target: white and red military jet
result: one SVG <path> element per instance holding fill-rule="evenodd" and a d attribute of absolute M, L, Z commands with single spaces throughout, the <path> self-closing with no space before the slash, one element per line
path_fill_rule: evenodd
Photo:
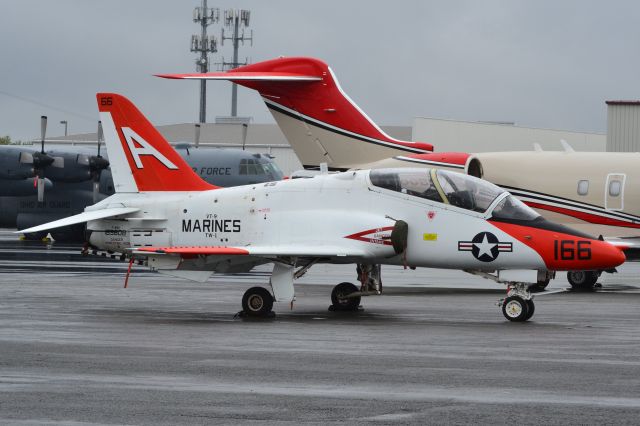
<path fill-rule="evenodd" d="M 501 188 L 477 178 L 444 170 L 426 169 L 392 169 L 362 170 L 230 188 L 219 188 L 202 181 L 131 102 L 118 94 L 100 93 L 97 98 L 113 175 L 116 194 L 86 209 L 84 213 L 20 232 L 36 232 L 86 221 L 92 244 L 101 249 L 131 253 L 146 258 L 148 266 L 160 273 L 204 282 L 213 273 L 229 273 L 247 271 L 261 264 L 274 263 L 270 282 L 272 293 L 261 287 L 250 288 L 242 298 L 243 311 L 251 316 L 271 313 L 273 301 L 291 303 L 294 299 L 294 281 L 316 263 L 356 264 L 361 286 L 345 283 L 334 286 L 331 296 L 334 309 L 351 310 L 359 307 L 361 295 L 381 294 L 381 265 L 460 269 L 488 277 L 508 285 L 508 293 L 502 304 L 503 315 L 511 321 L 525 321 L 533 315 L 534 306 L 528 286 L 550 271 L 585 269 L 611 269 L 625 261 L 625 255 L 617 247 L 546 220 Z"/>

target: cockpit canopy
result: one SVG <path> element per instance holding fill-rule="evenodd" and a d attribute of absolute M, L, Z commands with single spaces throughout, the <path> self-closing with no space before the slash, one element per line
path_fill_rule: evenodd
<path fill-rule="evenodd" d="M 494 201 L 506 191 L 487 181 L 470 176 L 445 170 L 427 169 L 377 169 L 370 172 L 371 183 L 375 186 L 441 203 L 448 204 L 468 210 L 485 213 Z M 499 202 L 493 210 L 492 216 L 498 219 L 534 220 L 539 215 L 510 194 Z"/>

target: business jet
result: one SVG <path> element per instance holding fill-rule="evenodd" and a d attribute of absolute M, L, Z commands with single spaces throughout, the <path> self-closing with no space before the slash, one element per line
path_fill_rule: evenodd
<path fill-rule="evenodd" d="M 204 282 L 214 273 L 244 272 L 262 264 L 274 263 L 270 281 L 272 293 L 261 286 L 248 289 L 242 299 L 243 311 L 249 315 L 262 316 L 271 313 L 274 301 L 294 304 L 294 281 L 317 263 L 356 264 L 361 286 L 346 282 L 336 285 L 330 295 L 335 310 L 354 310 L 359 306 L 362 296 L 382 294 L 381 265 L 461 269 L 506 284 L 509 292 L 501 304 L 504 316 L 511 321 L 527 321 L 535 310 L 528 285 L 555 270 L 613 269 L 626 259 L 620 248 L 544 219 L 506 191 L 484 180 L 444 170 L 403 168 L 353 171 L 229 188 L 220 188 L 204 182 L 176 152 L 130 101 L 118 94 L 98 93 L 97 99 L 114 181 L 115 194 L 74 216 L 22 231 L 35 232 L 86 222 L 91 244 L 102 249 L 123 252 L 145 258 L 149 267 L 164 274 Z"/>
<path fill-rule="evenodd" d="M 325 63 L 315 58 L 293 57 L 268 60 L 227 71 L 202 74 L 159 74 L 162 78 L 195 80 L 227 80 L 258 91 L 305 168 L 317 169 L 320 163 L 327 163 L 330 170 L 369 169 L 396 167 L 426 167 L 457 171 L 485 179 L 507 190 L 548 219 L 568 225 L 593 235 L 602 235 L 613 242 L 627 247 L 626 255 L 636 255 L 640 248 L 640 198 L 633 182 L 640 182 L 640 153 L 624 153 L 536 152 L 465 153 L 455 152 L 433 152 L 433 144 L 396 140 L 383 132 L 344 92 L 331 68 Z M 568 271 L 567 278 L 574 288 L 592 288 L 603 270 Z M 536 286 L 543 290 L 549 282 L 545 279 Z"/>

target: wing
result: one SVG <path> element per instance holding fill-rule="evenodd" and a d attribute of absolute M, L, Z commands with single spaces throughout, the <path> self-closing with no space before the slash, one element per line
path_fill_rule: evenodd
<path fill-rule="evenodd" d="M 235 247 L 213 246 L 196 246 L 192 247 L 186 246 L 162 247 L 138 247 L 133 250 L 133 254 L 147 255 L 158 254 L 170 254 L 188 257 L 201 255 L 206 256 L 250 256 L 266 258 L 271 258 L 287 256 L 296 257 L 355 257 L 360 258 L 371 257 L 367 251 L 337 246 L 323 246 L 315 247 L 288 245 L 281 246 L 249 246 Z"/>
<path fill-rule="evenodd" d="M 57 228 L 76 224 L 109 217 L 125 215 L 139 211 L 139 208 L 132 208 L 120 207 L 118 208 L 110 208 L 85 212 L 72 216 L 51 222 L 26 229 L 15 231 L 15 233 L 30 233 L 43 231 Z"/>
<path fill-rule="evenodd" d="M 132 250 L 132 254 L 147 257 L 149 262 L 149 267 L 161 273 L 190 280 L 203 282 L 207 280 L 214 271 L 229 273 L 246 272 L 252 269 L 256 265 L 273 262 L 277 262 L 278 258 L 304 258 L 308 259 L 327 258 L 338 258 L 350 263 L 363 258 L 372 257 L 368 252 L 351 248 L 347 250 L 343 247 L 327 246 L 309 248 L 298 246 L 289 245 L 287 246 L 248 246 L 238 247 L 208 246 L 186 247 L 182 246 L 166 247 L 138 247 Z M 206 258 L 206 264 L 198 265 L 201 256 Z M 292 280 L 285 283 L 287 288 L 293 284 Z M 287 290 L 287 294 L 293 294 L 292 288 Z"/>

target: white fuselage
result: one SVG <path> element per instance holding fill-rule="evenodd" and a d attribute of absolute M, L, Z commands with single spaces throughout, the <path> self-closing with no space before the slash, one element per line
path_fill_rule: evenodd
<path fill-rule="evenodd" d="M 92 244 L 102 249 L 122 252 L 131 248 L 148 246 L 249 247 L 253 246 L 268 247 L 291 248 L 292 257 L 303 247 L 328 248 L 334 255 L 324 257 L 322 262 L 351 263 L 349 256 L 341 253 L 365 252 L 368 263 L 405 264 L 410 266 L 484 270 L 491 271 L 504 268 L 545 269 L 544 261 L 537 252 L 486 221 L 487 215 L 370 185 L 367 170 L 299 179 L 199 192 L 151 192 L 135 194 L 120 193 L 94 206 L 90 210 L 115 206 L 136 207 L 142 209 L 133 217 L 121 220 L 100 220 L 89 222 Z M 468 251 L 460 251 L 460 244 L 469 241 L 480 232 L 490 232 L 512 249 L 498 254 L 492 262 L 481 262 Z M 395 253 L 388 240 L 395 220 L 403 220 L 409 224 L 406 260 Z M 503 198 L 504 194 L 494 201 L 493 205 Z"/>

